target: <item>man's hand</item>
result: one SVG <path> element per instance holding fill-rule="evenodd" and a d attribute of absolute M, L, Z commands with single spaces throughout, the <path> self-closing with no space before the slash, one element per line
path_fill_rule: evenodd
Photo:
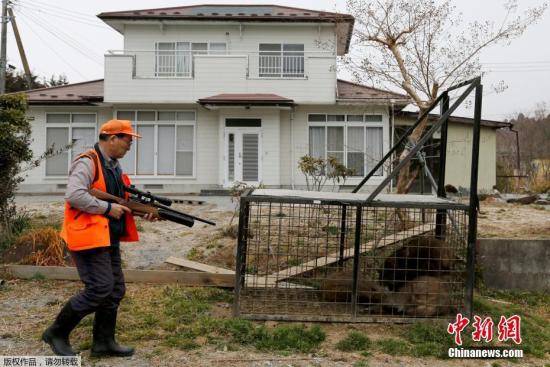
<path fill-rule="evenodd" d="M 110 211 L 106 214 L 115 219 L 120 219 L 124 212 L 131 214 L 131 210 L 125 206 L 116 203 L 112 203 Z"/>
<path fill-rule="evenodd" d="M 159 218 L 155 217 L 152 213 L 148 213 L 143 216 L 143 217 L 145 220 L 153 222 L 159 220 Z"/>

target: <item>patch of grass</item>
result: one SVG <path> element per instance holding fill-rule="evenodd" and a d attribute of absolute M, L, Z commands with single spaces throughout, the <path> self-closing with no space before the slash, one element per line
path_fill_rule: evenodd
<path fill-rule="evenodd" d="M 188 259 L 194 261 L 192 260 L 197 260 L 201 258 L 203 254 L 202 253 L 198 248 L 194 247 L 189 250 L 186 256 L 187 258 Z"/>
<path fill-rule="evenodd" d="M 407 327 L 403 335 L 406 341 L 410 343 L 411 347 L 410 351 L 413 356 L 432 356 L 441 358 L 447 356 L 448 348 L 454 346 L 452 337 L 446 332 L 447 324 L 442 322 L 418 322 Z M 464 336 L 468 333 L 463 333 L 464 347 L 468 345 L 468 340 Z"/>
<path fill-rule="evenodd" d="M 30 279 L 31 280 L 37 280 L 41 281 L 46 280 L 46 278 L 42 273 L 38 272 L 35 272 Z"/>
<path fill-rule="evenodd" d="M 364 360 L 360 360 L 355 362 L 354 361 L 353 367 L 367 367 L 369 366 L 368 361 Z"/>
<path fill-rule="evenodd" d="M 208 242 L 206 246 L 206 250 L 207 249 L 211 250 L 209 249 L 217 248 L 219 244 L 218 244 L 217 240 L 213 240 L 213 241 Z"/>
<path fill-rule="evenodd" d="M 350 331 L 347 336 L 336 344 L 336 349 L 346 352 L 366 350 L 370 345 L 370 341 L 368 337 L 362 333 L 357 331 Z"/>
<path fill-rule="evenodd" d="M 263 337 L 266 333 L 265 328 L 262 327 L 258 328 L 249 320 L 240 319 L 236 318 L 237 319 L 231 319 L 225 320 L 224 325 L 224 333 L 231 336 L 233 342 L 240 344 L 251 344 L 259 338 Z"/>
<path fill-rule="evenodd" d="M 309 328 L 302 324 L 296 325 L 280 325 L 263 335 L 255 344 L 257 349 L 267 351 L 282 351 L 308 353 L 316 349 L 325 340 L 326 335 L 319 325 L 314 325 Z"/>
<path fill-rule="evenodd" d="M 537 307 L 546 306 L 550 305 L 550 293 L 529 291 L 500 290 L 493 290 L 485 289 L 481 295 L 485 296 L 498 299 L 517 304 L 533 307 Z"/>
<path fill-rule="evenodd" d="M 394 356 L 399 355 L 408 355 L 410 352 L 410 348 L 407 342 L 399 339 L 393 338 L 384 338 L 386 339 L 376 340 L 376 348 L 383 353 Z"/>
<path fill-rule="evenodd" d="M 550 324 L 548 321 L 548 304 L 545 300 L 547 296 L 536 294 L 528 295 L 528 291 L 521 297 L 515 298 L 512 296 L 515 292 L 499 292 L 498 295 L 508 298 L 510 303 L 503 304 L 480 296 L 474 297 L 474 306 L 475 314 L 482 316 L 490 316 L 493 320 L 495 324 L 495 334 L 499 320 L 502 315 L 508 317 L 515 314 L 521 316 L 521 328 L 522 342 L 521 347 L 524 351 L 524 355 L 540 358 L 545 358 L 547 351 L 550 350 Z M 509 341 L 503 344 L 505 347 L 517 347 L 513 342 Z M 492 344 L 496 343 L 496 336 Z M 530 306 L 529 303 L 537 306 Z"/>
<path fill-rule="evenodd" d="M 328 226 L 324 226 L 322 229 L 328 233 L 330 235 L 336 236 L 339 232 L 339 230 L 337 226 L 333 226 L 327 225 Z"/>

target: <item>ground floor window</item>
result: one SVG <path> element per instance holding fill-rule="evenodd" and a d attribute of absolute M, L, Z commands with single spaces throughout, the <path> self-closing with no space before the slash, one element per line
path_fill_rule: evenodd
<path fill-rule="evenodd" d="M 134 128 L 142 137 L 133 144 L 131 149 L 121 161 L 124 172 L 134 175 L 169 176 L 194 176 L 195 143 L 196 115 L 194 111 L 145 111 L 121 110 L 117 112 L 117 118 L 132 121 Z"/>
<path fill-rule="evenodd" d="M 72 142 L 73 146 L 69 149 L 46 160 L 46 176 L 67 176 L 71 161 L 79 154 L 93 147 L 94 143 L 97 139 L 96 126 L 96 113 L 78 113 L 64 112 L 62 113 L 46 113 L 46 149 L 52 146 L 57 150 L 66 146 Z"/>
<path fill-rule="evenodd" d="M 309 124 L 309 155 L 325 159 L 329 157 L 334 157 L 341 163 L 354 170 L 354 176 L 364 176 L 383 158 L 383 124 L 382 115 L 356 115 L 334 114 L 309 114 L 308 118 Z M 374 175 L 379 176 L 383 175 L 383 170 L 379 169 Z"/>

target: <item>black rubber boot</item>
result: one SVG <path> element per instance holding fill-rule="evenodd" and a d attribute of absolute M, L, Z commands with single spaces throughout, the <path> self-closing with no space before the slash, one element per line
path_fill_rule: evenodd
<path fill-rule="evenodd" d="M 134 354 L 134 348 L 119 345 L 115 340 L 115 334 L 117 314 L 117 309 L 103 309 L 96 311 L 93 328 L 93 342 L 91 352 L 92 357 L 113 356 L 126 357 Z"/>
<path fill-rule="evenodd" d="M 67 302 L 60 312 L 51 326 L 45 330 L 42 336 L 42 340 L 48 344 L 49 344 L 55 354 L 61 356 L 75 356 L 76 354 L 72 348 L 69 341 L 69 336 L 71 332 L 78 324 L 85 315 L 74 310 L 71 306 L 70 302 Z"/>

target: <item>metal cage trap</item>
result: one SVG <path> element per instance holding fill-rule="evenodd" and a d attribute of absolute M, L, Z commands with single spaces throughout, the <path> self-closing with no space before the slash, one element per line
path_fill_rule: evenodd
<path fill-rule="evenodd" d="M 236 277 L 234 315 L 252 319 L 363 322 L 381 321 L 406 322 L 420 318 L 443 318 L 459 311 L 470 315 L 472 310 L 477 209 L 477 186 L 482 86 L 479 77 L 450 88 L 441 94 L 351 193 L 338 193 L 264 189 L 252 191 L 241 197 L 236 265 Z M 459 203 L 446 198 L 444 186 L 448 118 L 475 88 L 475 98 L 470 193 L 469 204 Z M 411 158 L 421 154 L 422 145 L 438 130 L 442 131 L 438 182 L 426 171 L 438 196 L 418 195 L 379 194 Z M 358 193 L 360 189 L 399 148 L 414 129 L 438 104 L 441 109 L 440 117 L 409 150 L 407 154 L 371 193 Z M 462 87 L 467 88 L 449 108 L 449 92 Z"/>

